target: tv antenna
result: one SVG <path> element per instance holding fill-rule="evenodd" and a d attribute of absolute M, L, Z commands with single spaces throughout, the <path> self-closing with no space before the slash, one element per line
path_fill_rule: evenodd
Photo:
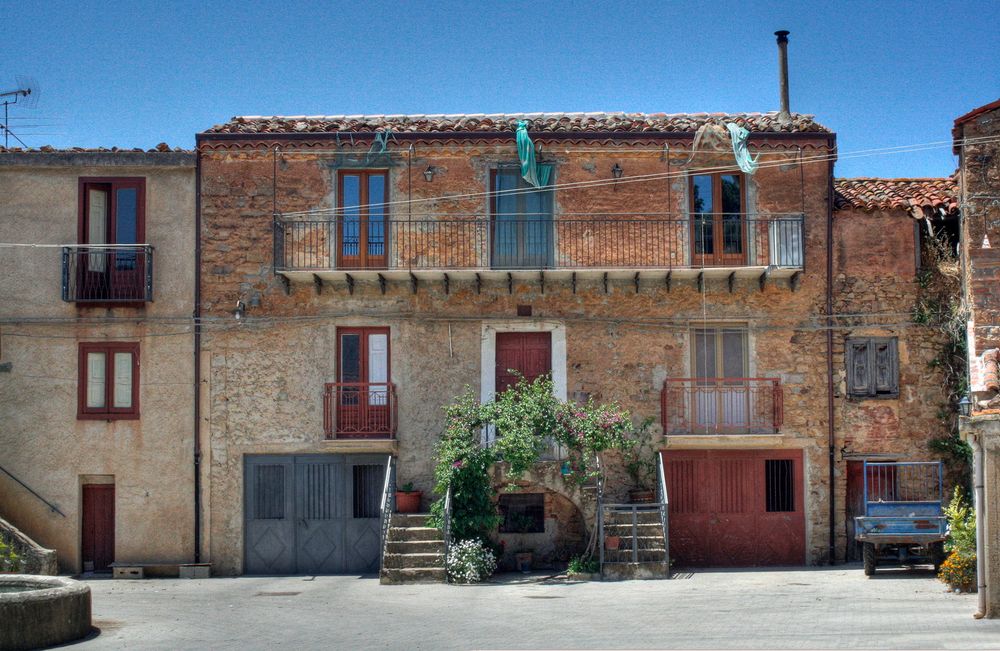
<path fill-rule="evenodd" d="M 30 109 L 34 109 L 37 105 L 40 93 L 40 89 L 37 83 L 33 78 L 18 75 L 15 77 L 16 83 L 16 89 L 0 92 L 0 101 L 3 105 L 4 113 L 4 119 L 2 127 L 4 138 L 4 148 L 9 147 L 9 137 L 14 137 L 22 146 L 27 147 L 26 143 L 9 129 L 9 107 L 15 105 Z"/>

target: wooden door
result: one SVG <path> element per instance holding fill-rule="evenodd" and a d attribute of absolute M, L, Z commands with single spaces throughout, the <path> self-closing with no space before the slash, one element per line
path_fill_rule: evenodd
<path fill-rule="evenodd" d="M 690 177 L 689 193 L 690 197 L 692 257 L 692 263 L 696 266 L 741 266 L 746 264 L 746 227 L 743 177 L 738 174 L 697 174 Z"/>
<path fill-rule="evenodd" d="M 747 329 L 739 327 L 698 328 L 692 331 L 692 352 L 696 381 L 692 391 L 691 420 L 697 432 L 748 433 L 750 428 L 752 408 L 750 390 L 746 382 L 748 361 Z"/>
<path fill-rule="evenodd" d="M 520 375 L 530 382 L 543 375 L 551 373 L 551 332 L 516 332 L 514 333 L 496 333 L 496 380 L 495 389 L 498 394 L 516 384 Z"/>
<path fill-rule="evenodd" d="M 119 248 L 114 245 L 137 245 L 144 242 L 144 180 L 127 178 L 83 182 L 81 190 L 83 209 L 79 235 L 81 244 L 90 245 L 89 252 L 79 260 L 77 286 L 78 300 L 137 300 L 145 297 L 145 276 L 147 260 L 136 248 Z"/>
<path fill-rule="evenodd" d="M 339 179 L 338 269 L 385 269 L 387 264 L 387 227 L 388 175 L 385 170 L 346 170 L 341 172 Z"/>
<path fill-rule="evenodd" d="M 84 571 L 107 572 L 114 561 L 115 547 L 115 489 L 113 484 L 84 484 L 82 489 L 82 558 Z"/>

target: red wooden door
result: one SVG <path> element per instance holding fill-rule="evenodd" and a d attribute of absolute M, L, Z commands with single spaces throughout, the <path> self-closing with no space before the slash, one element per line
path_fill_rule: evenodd
<path fill-rule="evenodd" d="M 93 571 L 109 571 L 110 564 L 114 562 L 115 530 L 114 497 L 115 493 L 113 484 L 88 484 L 82 486 L 82 559 L 85 571 L 92 568 Z"/>
<path fill-rule="evenodd" d="M 496 338 L 496 393 L 502 392 L 517 383 L 519 374 L 529 381 L 533 381 L 540 376 L 551 372 L 551 332 L 518 332 L 516 333 L 497 333 Z"/>
<path fill-rule="evenodd" d="M 390 435 L 390 385 L 389 328 L 338 328 L 338 384 L 336 391 L 337 436 L 341 438 L 378 438 Z"/>
<path fill-rule="evenodd" d="M 672 556 L 680 566 L 733 566 L 800 565 L 804 563 L 805 538 L 801 452 L 776 450 L 688 450 L 663 452 L 670 512 L 669 531 Z"/>

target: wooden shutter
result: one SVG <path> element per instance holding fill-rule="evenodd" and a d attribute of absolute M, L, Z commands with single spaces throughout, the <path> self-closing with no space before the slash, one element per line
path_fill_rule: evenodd
<path fill-rule="evenodd" d="M 886 340 L 875 340 L 870 348 L 872 348 L 874 374 L 873 372 L 874 394 L 898 394 L 898 357 L 896 353 L 896 339 L 890 339 Z"/>
<path fill-rule="evenodd" d="M 893 338 L 865 338 L 861 339 L 848 339 L 847 344 L 847 368 L 848 394 L 855 396 L 897 395 L 899 390 L 898 383 L 899 374 L 897 340 Z"/>
<path fill-rule="evenodd" d="M 847 348 L 848 358 L 848 392 L 852 395 L 865 396 L 870 395 L 871 379 L 871 367 L 869 351 L 870 349 L 869 340 L 849 340 Z"/>

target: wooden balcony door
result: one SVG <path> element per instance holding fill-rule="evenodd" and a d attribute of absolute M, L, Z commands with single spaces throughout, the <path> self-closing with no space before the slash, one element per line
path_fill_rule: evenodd
<path fill-rule="evenodd" d="M 493 171 L 491 204 L 492 216 L 492 267 L 500 269 L 543 269 L 553 266 L 553 191 L 547 188 L 539 189 L 526 184 L 521 177 L 519 168 L 504 167 Z"/>
<path fill-rule="evenodd" d="M 144 179 L 81 180 L 81 212 L 79 232 L 79 243 L 95 247 L 77 261 L 77 298 L 84 300 L 134 300 L 145 296 L 145 256 L 135 249 L 123 250 L 109 245 L 132 245 L 144 243 Z"/>
<path fill-rule="evenodd" d="M 696 380 L 692 392 L 691 410 L 693 427 L 696 432 L 715 432 L 739 433 L 749 428 L 752 421 L 751 388 L 745 379 L 748 375 L 747 331 L 743 328 L 737 327 L 697 328 L 692 333 L 692 354 Z"/>
<path fill-rule="evenodd" d="M 747 232 L 745 216 L 743 177 L 737 174 L 697 174 L 691 176 L 689 185 L 691 221 L 692 266 L 744 266 L 747 260 L 746 247 Z"/>
<path fill-rule="evenodd" d="M 389 328 L 339 328 L 338 333 L 338 382 L 345 383 L 338 387 L 334 398 L 336 413 L 336 433 L 339 438 L 373 438 L 384 437 L 390 421 L 390 386 Z"/>
<path fill-rule="evenodd" d="M 337 231 L 338 252 L 337 259 L 339 269 L 385 269 L 387 265 L 387 200 L 388 174 L 386 170 L 350 170 L 341 172 L 339 178 L 338 205 L 340 212 Z"/>

